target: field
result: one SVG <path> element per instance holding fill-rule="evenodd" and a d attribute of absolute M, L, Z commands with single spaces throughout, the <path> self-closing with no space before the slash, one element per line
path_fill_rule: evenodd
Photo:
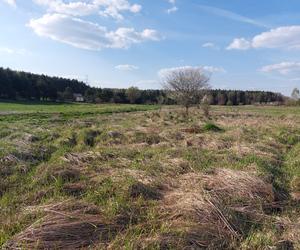
<path fill-rule="evenodd" d="M 210 118 L 205 118 L 200 109 L 192 108 L 188 119 L 179 107 L 165 107 L 138 105 L 48 104 L 0 103 L 0 247 L 7 249 L 106 249 L 300 249 L 300 109 L 295 107 L 267 107 L 257 106 L 229 107 L 212 107 Z"/>

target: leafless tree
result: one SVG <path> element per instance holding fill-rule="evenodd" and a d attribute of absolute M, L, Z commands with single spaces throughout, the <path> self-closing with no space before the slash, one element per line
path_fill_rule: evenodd
<path fill-rule="evenodd" d="M 292 92 L 291 97 L 296 101 L 300 99 L 300 92 L 298 88 L 294 88 Z"/>
<path fill-rule="evenodd" d="M 138 88 L 136 87 L 131 87 L 126 90 L 126 95 L 131 104 L 134 104 L 140 96 L 140 92 Z"/>
<path fill-rule="evenodd" d="M 186 115 L 188 115 L 189 109 L 192 106 L 200 103 L 203 95 L 206 90 L 210 88 L 209 82 L 210 78 L 201 68 L 183 68 L 181 69 L 176 69 L 171 71 L 167 73 L 163 76 L 163 86 L 170 98 L 175 100 L 179 104 L 185 107 Z"/>

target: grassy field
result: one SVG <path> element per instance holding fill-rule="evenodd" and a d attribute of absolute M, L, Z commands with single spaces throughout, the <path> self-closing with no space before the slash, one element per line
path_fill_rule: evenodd
<path fill-rule="evenodd" d="M 46 104 L 0 103 L 0 247 L 7 249 L 111 249 L 300 249 L 300 109 L 292 107 L 213 107 L 210 119 L 205 118 L 199 109 L 192 109 L 188 119 L 180 108 L 136 105 Z"/>

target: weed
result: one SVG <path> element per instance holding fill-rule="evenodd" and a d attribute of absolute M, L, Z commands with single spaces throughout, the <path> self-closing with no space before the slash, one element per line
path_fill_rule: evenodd
<path fill-rule="evenodd" d="M 203 130 L 206 131 L 221 132 L 225 131 L 224 130 L 218 126 L 213 123 L 207 123 L 203 126 Z"/>

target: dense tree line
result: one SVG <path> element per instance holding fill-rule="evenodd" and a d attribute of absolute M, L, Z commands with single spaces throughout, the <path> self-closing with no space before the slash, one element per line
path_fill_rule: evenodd
<path fill-rule="evenodd" d="M 278 93 L 269 92 L 261 91 L 250 91 L 228 90 L 222 90 L 218 89 L 220 90 L 209 90 L 208 95 L 207 93 L 208 98 L 208 102 L 213 105 L 247 105 L 254 104 L 259 103 L 257 104 L 274 103 L 279 103 L 277 104 L 283 103 L 285 98 L 282 94 Z"/>
<path fill-rule="evenodd" d="M 0 99 L 29 100 L 67 101 L 74 101 L 74 94 L 81 94 L 84 98 L 86 102 L 103 103 L 125 103 L 148 104 L 174 104 L 173 100 L 169 99 L 163 90 L 140 90 L 134 87 L 127 89 L 93 88 L 84 83 L 77 80 L 73 80 L 57 77 L 52 77 L 18 71 L 14 71 L 9 69 L 0 68 Z M 252 91 L 220 90 L 208 90 L 206 94 L 209 103 L 213 105 L 244 105 L 258 103 L 279 103 L 283 102 L 284 98 L 281 94 L 272 92 Z"/>
<path fill-rule="evenodd" d="M 51 77 L 43 75 L 28 73 L 20 71 L 12 71 L 14 70 L 0 68 L 0 98 L 11 99 L 39 100 L 56 100 L 64 97 L 62 93 L 70 91 L 78 93 L 84 93 L 89 87 L 85 84 L 76 80 L 71 80 L 58 77 Z M 73 95 L 71 92 L 69 95 Z"/>

